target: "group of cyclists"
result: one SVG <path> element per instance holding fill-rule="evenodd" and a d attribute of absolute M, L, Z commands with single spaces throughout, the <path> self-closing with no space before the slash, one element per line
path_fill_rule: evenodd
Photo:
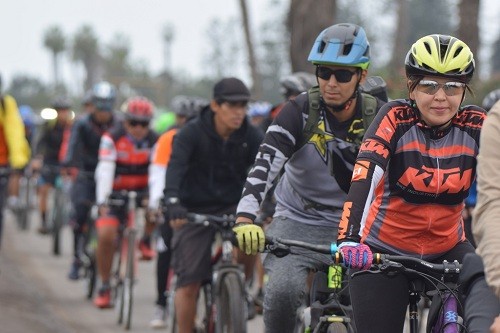
<path fill-rule="evenodd" d="M 118 113 L 116 87 L 105 81 L 96 84 L 84 97 L 85 112 L 73 121 L 70 115 L 71 104 L 65 98 L 53 101 L 58 118 L 44 125 L 40 139 L 34 147 L 32 167 L 42 170 L 39 183 L 40 234 L 47 233 L 47 196 L 58 174 L 72 178 L 73 257 L 68 278 L 79 280 L 87 223 L 93 223 L 97 232 L 97 261 L 99 288 L 94 303 L 99 309 L 113 307 L 109 280 L 119 225 L 125 222 L 125 208 L 109 207 L 114 192 L 124 190 L 144 193 L 145 222 L 138 248 L 143 260 L 156 259 L 157 300 L 151 327 L 165 327 L 167 282 L 170 269 L 176 273 L 175 311 L 179 332 L 193 332 L 196 313 L 196 301 L 202 284 L 211 278 L 211 249 L 216 232 L 187 223 L 187 212 L 218 215 L 231 214 L 236 216 L 235 239 L 239 246 L 238 261 L 243 265 L 248 284 L 257 279 L 266 332 L 294 332 L 298 307 L 306 301 L 309 272 L 325 270 L 328 255 L 315 254 L 279 257 L 270 253 L 261 261 L 266 236 L 337 245 L 347 268 L 348 292 L 355 332 L 402 332 L 408 303 L 408 279 L 403 275 L 369 274 L 374 252 L 412 256 L 436 263 L 459 260 L 468 279 L 462 282 L 465 308 L 461 313 L 471 332 L 500 332 L 499 320 L 492 322 L 499 315 L 498 274 L 490 247 L 499 247 L 485 230 L 488 209 L 495 196 L 494 185 L 481 178 L 493 172 L 484 162 L 494 153 L 481 155 L 481 146 L 493 144 L 479 138 L 489 110 L 500 98 L 498 90 L 485 97 L 484 107 L 462 105 L 475 71 L 475 58 L 466 43 L 452 36 L 435 34 L 422 37 L 413 43 L 404 60 L 408 97 L 387 102 L 362 91 L 371 61 L 369 41 L 363 27 L 345 22 L 325 28 L 317 37 L 307 58 L 315 68 L 315 75 L 299 71 L 281 79 L 284 101 L 277 106 L 252 100 L 249 88 L 238 78 L 226 77 L 214 84 L 211 99 L 179 95 L 172 101 L 177 123 L 165 133 L 154 133 L 151 125 L 154 115 L 154 103 L 141 95 L 127 99 Z M 0 135 L 0 179 L 4 193 L 9 169 L 20 170 L 28 164 L 29 148 L 9 142 L 10 116 L 19 122 L 14 99 L 4 95 L 0 115 Z M 477 165 L 479 177 L 478 196 L 478 228 L 463 224 L 473 213 L 466 208 L 476 205 L 468 194 L 473 191 Z M 487 282 L 493 284 L 497 293 L 490 292 L 484 276 L 481 259 L 476 253 L 470 229 L 478 237 L 480 254 L 486 256 Z M 249 319 L 253 316 L 254 299 L 248 294 Z M 97 220 L 90 219 L 91 206 L 97 206 Z M 21 158 L 13 152 L 26 152 Z"/>

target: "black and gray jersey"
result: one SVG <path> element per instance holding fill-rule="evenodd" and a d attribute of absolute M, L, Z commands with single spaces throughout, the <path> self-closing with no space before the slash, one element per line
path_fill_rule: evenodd
<path fill-rule="evenodd" d="M 260 205 L 267 192 L 273 185 L 273 181 L 281 175 L 275 193 L 277 203 L 275 216 L 283 216 L 307 224 L 327 226 L 337 225 L 340 219 L 343 205 L 349 189 L 353 167 L 359 148 L 360 139 L 364 134 L 361 106 L 361 97 L 358 97 L 355 115 L 345 122 L 338 122 L 321 101 L 319 127 L 321 134 L 315 134 L 303 145 L 302 141 L 304 136 L 303 131 L 309 112 L 308 93 L 303 93 L 294 100 L 287 103 L 269 127 L 256 157 L 255 163 L 248 176 L 237 211 L 239 216 L 245 216 L 255 219 L 258 214 Z"/>

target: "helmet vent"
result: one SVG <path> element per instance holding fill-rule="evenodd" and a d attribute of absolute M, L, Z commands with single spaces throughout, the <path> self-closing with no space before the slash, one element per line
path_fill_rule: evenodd
<path fill-rule="evenodd" d="M 343 55 L 349 55 L 351 51 L 353 44 L 346 44 L 343 50 Z"/>
<path fill-rule="evenodd" d="M 323 52 L 325 48 L 326 44 L 324 41 L 321 41 L 318 52 L 320 53 L 324 53 Z"/>
<path fill-rule="evenodd" d="M 454 57 L 457 57 L 460 53 L 461 51 L 462 53 L 463 47 L 458 47 L 454 55 Z"/>
<path fill-rule="evenodd" d="M 429 54 L 432 54 L 431 48 L 429 44 L 430 43 L 425 42 L 427 43 L 424 43 L 424 45 L 426 49 Z"/>

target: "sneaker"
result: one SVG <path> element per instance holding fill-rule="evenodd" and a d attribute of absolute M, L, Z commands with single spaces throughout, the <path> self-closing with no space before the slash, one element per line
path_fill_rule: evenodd
<path fill-rule="evenodd" d="M 255 306 L 253 297 L 251 295 L 247 294 L 246 298 L 247 308 L 247 320 L 249 320 L 253 319 L 256 315 L 256 308 Z"/>
<path fill-rule="evenodd" d="M 148 261 L 153 259 L 155 255 L 155 252 L 151 247 L 150 243 L 147 242 L 143 240 L 142 239 L 139 243 L 139 250 L 141 254 L 141 255 L 140 259 Z"/>
<path fill-rule="evenodd" d="M 110 308 L 112 307 L 111 298 L 111 291 L 108 287 L 107 289 L 100 289 L 97 296 L 94 300 L 94 302 L 95 306 L 101 309 Z"/>
<path fill-rule="evenodd" d="M 19 200 L 17 196 L 9 196 L 7 199 L 7 207 L 13 212 L 17 211 L 19 208 Z"/>
<path fill-rule="evenodd" d="M 50 230 L 46 227 L 48 226 L 43 225 L 41 226 L 37 229 L 38 233 L 42 235 L 46 235 L 50 233 Z"/>
<path fill-rule="evenodd" d="M 79 278 L 79 271 L 82 265 L 81 261 L 78 259 L 74 259 L 71 265 L 70 271 L 68 274 L 68 278 L 71 280 L 78 280 Z"/>
<path fill-rule="evenodd" d="M 259 288 L 258 292 L 254 299 L 254 303 L 255 305 L 256 311 L 258 314 L 262 314 L 263 312 L 263 307 L 264 293 L 262 288 Z"/>
<path fill-rule="evenodd" d="M 166 306 L 156 305 L 154 312 L 153 318 L 150 322 L 150 327 L 154 329 L 158 329 L 165 328 L 166 326 Z"/>

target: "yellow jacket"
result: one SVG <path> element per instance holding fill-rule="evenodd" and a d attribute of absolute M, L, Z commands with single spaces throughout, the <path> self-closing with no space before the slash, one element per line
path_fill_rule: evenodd
<path fill-rule="evenodd" d="M 25 136 L 25 128 L 22 119 L 18 110 L 17 104 L 14 98 L 8 95 L 3 95 L 3 103 L 0 103 L 0 166 L 10 165 L 11 168 L 16 169 L 23 169 L 28 163 L 30 158 L 31 152 L 28 141 Z"/>

